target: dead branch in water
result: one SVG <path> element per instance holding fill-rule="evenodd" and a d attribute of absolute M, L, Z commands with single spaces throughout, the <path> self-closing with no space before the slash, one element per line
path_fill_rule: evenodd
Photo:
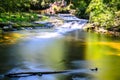
<path fill-rule="evenodd" d="M 23 77 L 32 76 L 36 75 L 41 76 L 45 74 L 52 74 L 65 73 L 70 71 L 52 71 L 50 72 L 24 72 L 14 73 L 10 73 L 3 75 L 6 77 L 12 78 L 13 77 Z"/>

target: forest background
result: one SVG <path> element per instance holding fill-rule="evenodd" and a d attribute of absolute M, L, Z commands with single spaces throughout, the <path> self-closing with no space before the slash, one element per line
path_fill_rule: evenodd
<path fill-rule="evenodd" d="M 37 20 L 38 18 L 37 14 L 33 11 L 38 10 L 44 10 L 48 8 L 53 4 L 56 2 L 57 2 L 61 5 L 54 6 L 55 14 L 63 12 L 64 13 L 70 12 L 80 18 L 84 19 L 88 19 L 90 24 L 89 27 L 93 26 L 96 27 L 101 27 L 110 30 L 112 30 L 120 32 L 120 1 L 118 0 L 0 0 L 0 23 L 1 25 L 5 24 L 14 23 L 13 26 L 25 26 L 27 25 L 32 26 L 32 24 L 31 23 L 27 23 L 29 22 Z M 49 17 L 43 17 L 41 20 L 47 19 Z"/>

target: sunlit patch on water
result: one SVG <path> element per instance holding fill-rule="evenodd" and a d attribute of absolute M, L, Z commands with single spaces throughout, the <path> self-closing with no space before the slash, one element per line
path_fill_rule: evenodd
<path fill-rule="evenodd" d="M 96 44 L 101 45 L 107 46 L 120 50 L 120 42 L 103 42 L 99 41 L 101 42 L 88 42 L 88 44 L 94 45 L 98 45 Z"/>
<path fill-rule="evenodd" d="M 102 51 L 103 50 L 103 52 L 105 55 L 114 55 L 114 56 L 120 56 L 120 43 L 119 42 L 106 42 L 106 41 L 103 42 L 103 41 L 99 41 L 99 42 L 87 42 L 88 45 L 95 46 L 101 49 L 100 50 Z M 99 46 L 99 47 L 98 46 Z M 103 49 L 104 49 L 104 50 Z"/>
<path fill-rule="evenodd" d="M 4 44 L 12 44 L 16 43 L 16 41 L 20 39 L 22 36 L 22 34 L 12 32 L 10 33 L 5 33 L 2 35 L 1 35 L 0 39 L 0 43 L 2 44 L 6 43 Z"/>

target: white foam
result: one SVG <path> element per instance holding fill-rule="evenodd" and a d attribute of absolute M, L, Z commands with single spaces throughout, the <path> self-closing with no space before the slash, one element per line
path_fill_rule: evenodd
<path fill-rule="evenodd" d="M 61 36 L 61 34 L 54 32 L 49 33 L 51 32 L 45 32 L 45 33 L 35 36 L 37 38 L 51 38 Z"/>

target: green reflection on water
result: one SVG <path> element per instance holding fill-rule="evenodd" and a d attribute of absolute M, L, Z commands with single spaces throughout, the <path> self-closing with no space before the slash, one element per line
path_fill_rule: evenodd
<path fill-rule="evenodd" d="M 87 33 L 86 34 L 86 40 L 83 39 L 85 38 L 78 39 L 80 38 L 74 40 L 74 37 L 66 37 L 65 41 L 63 38 L 59 39 L 34 39 L 21 40 L 20 44 L 15 42 L 18 40 L 22 37 L 23 39 L 22 35 L 15 33 L 13 33 L 6 36 L 5 35 L 5 39 L 8 41 L 2 43 L 10 43 L 15 44 L 7 50 L 5 47 L 4 51 L 1 50 L 1 52 L 6 52 L 4 54 L 9 56 L 5 59 L 7 60 L 6 62 L 10 60 L 15 62 L 14 63 L 14 64 L 21 63 L 25 61 L 27 61 L 33 63 L 46 65 L 43 67 L 47 69 L 46 67 L 51 68 L 54 70 L 63 70 L 71 68 L 77 68 L 72 65 L 69 64 L 70 62 L 75 61 L 86 60 L 90 62 L 88 67 L 91 68 L 98 67 L 98 71 L 94 75 L 96 76 L 96 80 L 119 80 L 120 78 L 120 66 L 120 43 L 119 39 L 115 40 L 116 39 L 112 38 L 102 35 Z M 35 66 L 35 68 L 43 68 L 42 66 L 38 66 L 36 67 L 36 65 L 30 64 L 31 65 L 27 65 L 27 67 L 31 66 Z M 4 66 L 7 63 L 3 63 Z M 64 62 L 67 60 L 69 62 Z M 22 66 L 21 64 L 19 67 Z M 9 57 L 10 59 L 7 58 Z M 80 36 L 79 34 L 78 36 Z M 13 55 L 14 53 L 14 57 Z M 12 59 L 11 57 L 12 55 Z M 10 52 L 11 51 L 13 52 Z M 2 59 L 1 60 L 2 62 Z"/>
<path fill-rule="evenodd" d="M 115 39 L 100 35 L 96 34 L 91 34 L 90 32 L 87 36 L 86 34 L 86 43 L 87 41 L 86 48 L 86 60 L 89 60 L 91 62 L 89 66 L 90 68 L 97 67 L 98 67 L 99 70 L 98 71 L 95 75 L 97 79 L 98 80 L 119 80 L 120 78 L 120 63 L 119 65 L 120 61 L 120 41 L 117 40 L 117 42 Z"/>
<path fill-rule="evenodd" d="M 19 40 L 22 36 L 22 35 L 18 33 L 12 32 L 8 33 L 10 32 L 5 32 L 7 33 L 0 34 L 0 44 L 16 44 L 17 40 Z"/>

